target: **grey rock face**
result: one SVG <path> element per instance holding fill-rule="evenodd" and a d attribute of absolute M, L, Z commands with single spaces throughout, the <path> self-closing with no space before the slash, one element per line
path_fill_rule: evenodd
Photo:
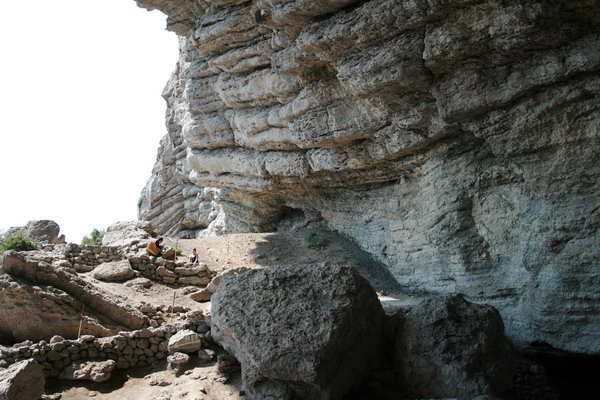
<path fill-rule="evenodd" d="M 600 111 L 600 4 L 583 0 L 532 1 L 468 0 L 454 2 L 375 0 L 360 2 L 345 0 L 305 1 L 137 0 L 143 7 L 160 9 L 168 15 L 168 27 L 179 35 L 181 51 L 178 66 L 165 89 L 168 134 L 161 144 L 157 164 L 139 203 L 140 216 L 175 235 L 190 236 L 275 229 L 291 209 L 320 217 L 331 228 L 349 236 L 386 265 L 401 285 L 441 293 L 463 292 L 470 298 L 499 308 L 511 337 L 520 347 L 537 340 L 565 350 L 600 355 L 600 308 L 597 266 L 600 260 L 600 190 Z"/>
<path fill-rule="evenodd" d="M 103 361 L 76 361 L 62 371 L 60 375 L 60 379 L 75 380 L 87 380 L 95 382 L 104 382 L 110 379 L 112 372 L 116 365 L 116 361 L 112 360 L 107 360 Z"/>
<path fill-rule="evenodd" d="M 488 305 L 481 305 L 468 302 L 460 295 L 452 296 L 436 296 L 428 298 L 411 309 L 406 315 L 398 333 L 395 361 L 399 376 L 399 385 L 406 390 L 406 396 L 410 398 L 457 398 L 463 400 L 469 400 L 481 393 L 501 395 L 511 388 L 516 365 L 515 352 L 510 341 L 505 336 L 502 320 L 497 310 Z"/>
<path fill-rule="evenodd" d="M 32 359 L 16 362 L 6 369 L 0 369 L 0 400 L 39 400 L 44 391 L 45 380 L 42 367 Z"/>
<path fill-rule="evenodd" d="M 134 271 L 129 261 L 127 260 L 118 261 L 105 263 L 99 265 L 93 270 L 93 274 L 94 278 L 101 280 L 108 281 L 124 281 L 130 279 L 134 275 Z"/>
<path fill-rule="evenodd" d="M 349 389 L 377 367 L 383 356 L 383 336 L 382 329 L 383 311 L 375 293 L 367 281 L 348 267 L 322 267 L 313 265 L 299 267 L 289 266 L 250 271 L 224 278 L 212 299 L 211 333 L 214 339 L 238 359 L 241 365 L 244 389 L 250 399 L 272 398 L 277 399 L 340 399 Z"/>
<path fill-rule="evenodd" d="M 102 239 L 103 246 L 122 246 L 127 245 L 144 240 L 150 239 L 154 228 L 151 223 L 143 221 L 120 221 L 108 227 Z"/>
<path fill-rule="evenodd" d="M 60 234 L 60 228 L 58 224 L 51 220 L 35 220 L 33 221 L 29 221 L 24 227 L 12 227 L 5 233 L 10 234 L 19 232 L 37 242 L 58 244 L 65 243 L 65 236 Z"/>

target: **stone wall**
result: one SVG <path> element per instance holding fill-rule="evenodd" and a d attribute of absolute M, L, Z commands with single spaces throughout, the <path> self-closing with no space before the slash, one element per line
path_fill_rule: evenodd
<path fill-rule="evenodd" d="M 0 348 L 0 367 L 4 368 L 21 360 L 32 358 L 43 366 L 45 377 L 57 377 L 63 369 L 70 365 L 73 361 L 82 360 L 116 360 L 116 368 L 125 369 L 156 364 L 168 356 L 167 344 L 170 338 L 180 330 L 190 329 L 200 334 L 204 341 L 209 328 L 204 321 L 190 321 L 183 323 L 120 333 L 114 336 L 99 338 L 89 335 L 84 335 L 76 340 L 60 340 L 54 343 L 49 343 L 42 341 L 35 343 L 28 341 L 21 343 L 9 348 Z"/>
<path fill-rule="evenodd" d="M 215 271 L 209 270 L 205 264 L 197 265 L 192 265 L 187 262 L 171 261 L 142 255 L 140 256 L 129 256 L 128 258 L 132 266 L 135 270 L 140 271 L 142 276 L 169 284 L 204 286 L 208 285 L 215 275 Z"/>

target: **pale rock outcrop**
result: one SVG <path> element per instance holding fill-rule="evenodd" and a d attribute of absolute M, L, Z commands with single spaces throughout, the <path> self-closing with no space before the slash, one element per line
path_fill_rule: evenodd
<path fill-rule="evenodd" d="M 112 372 L 116 365 L 116 361 L 113 360 L 97 361 L 80 360 L 74 362 L 63 370 L 59 376 L 61 379 L 74 380 L 87 380 L 95 382 L 104 382 L 110 379 Z"/>
<path fill-rule="evenodd" d="M 8 235 L 16 233 L 20 233 L 29 238 L 37 242 L 44 243 L 60 244 L 65 243 L 65 236 L 60 234 L 60 227 L 55 221 L 49 220 L 34 220 L 28 222 L 25 226 L 19 227 L 12 227 L 5 232 Z"/>
<path fill-rule="evenodd" d="M 103 236 L 102 241 L 102 246 L 124 246 L 128 245 L 152 238 L 154 228 L 151 223 L 144 221 L 121 221 L 109 226 Z"/>
<path fill-rule="evenodd" d="M 350 388 L 375 369 L 383 359 L 383 311 L 374 291 L 368 282 L 349 267 L 309 265 L 273 267 L 225 277 L 212 298 L 211 334 L 214 340 L 237 358 L 241 365 L 244 389 L 249 399 L 275 398 L 280 399 L 341 399 Z"/>
<path fill-rule="evenodd" d="M 183 353 L 190 353 L 198 351 L 202 347 L 202 343 L 200 335 L 193 331 L 189 330 L 182 330 L 173 335 L 169 340 L 168 345 L 168 349 L 169 353 L 173 354 L 178 352 Z"/>
<path fill-rule="evenodd" d="M 168 27 L 180 36 L 180 61 L 163 94 L 167 102 L 167 135 L 160 145 L 157 162 L 139 203 L 140 218 L 154 222 L 162 231 L 186 237 L 276 229 L 292 211 L 319 216 L 327 226 L 349 237 L 387 266 L 399 284 L 420 291 L 466 294 L 470 300 L 493 304 L 502 314 L 509 336 L 521 347 L 537 341 L 570 351 L 600 355 L 600 299 L 596 272 L 600 257 L 600 200 L 600 145 L 600 3 L 586 0 L 526 1 L 482 0 L 447 1 L 255 0 L 137 0 L 141 6 L 168 14 Z"/>
<path fill-rule="evenodd" d="M 29 282 L 6 275 L 0 275 L 0 339 L 13 340 L 47 340 L 56 335 L 67 337 L 76 337 L 80 323 L 82 306 L 81 302 L 64 291 L 52 286 L 38 283 L 32 286 Z M 85 332 L 97 336 L 109 336 L 117 333 L 125 327 L 115 323 L 89 309 L 84 318 Z"/>
<path fill-rule="evenodd" d="M 515 358 L 516 354 L 510 341 L 504 334 L 504 326 L 497 310 L 491 306 L 471 303 L 459 295 L 431 296 L 410 309 L 404 317 L 398 332 L 396 347 L 395 362 L 399 379 L 398 385 L 404 390 L 407 398 L 457 398 L 461 400 L 469 400 L 481 393 L 501 395 L 511 389 L 516 365 Z"/>
<path fill-rule="evenodd" d="M 0 400 L 39 400 L 44 392 L 45 379 L 42 368 L 39 364 L 32 359 L 28 359 L 12 364 L 6 369 L 0 368 Z"/>
<path fill-rule="evenodd" d="M 105 281 L 124 281 L 129 279 L 134 276 L 134 271 L 129 261 L 127 259 L 119 261 L 111 262 L 101 264 L 94 268 L 93 273 L 94 278 Z"/>

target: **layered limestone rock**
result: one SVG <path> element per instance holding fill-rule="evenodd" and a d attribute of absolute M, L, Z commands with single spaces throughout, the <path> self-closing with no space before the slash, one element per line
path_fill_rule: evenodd
<path fill-rule="evenodd" d="M 168 14 L 168 27 L 180 36 L 180 61 L 165 90 L 168 133 L 160 146 L 157 163 L 140 201 L 140 217 L 153 222 L 161 232 L 189 236 L 276 229 L 284 218 L 301 213 L 349 236 L 386 265 L 398 282 L 414 290 L 444 293 L 463 292 L 470 300 L 494 304 L 501 312 L 508 334 L 521 346 L 538 340 L 569 351 L 600 354 L 600 309 L 598 275 L 600 227 L 600 145 L 600 3 L 587 0 L 523 1 L 509 0 L 405 1 L 307 0 L 137 0 L 141 6 Z"/>

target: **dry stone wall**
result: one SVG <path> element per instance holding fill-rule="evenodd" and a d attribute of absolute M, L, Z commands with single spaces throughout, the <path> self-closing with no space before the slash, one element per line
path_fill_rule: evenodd
<path fill-rule="evenodd" d="M 58 377 L 62 371 L 75 361 L 82 360 L 115 360 L 117 369 L 125 369 L 153 365 L 168 357 L 168 347 L 169 339 L 179 331 L 190 329 L 200 334 L 201 338 L 207 343 L 206 333 L 210 330 L 204 321 L 190 321 L 188 322 L 127 332 L 121 332 L 117 335 L 108 337 L 98 338 L 91 335 L 84 335 L 75 340 L 59 340 L 53 343 L 42 341 L 35 343 L 27 341 L 8 348 L 0 348 L 0 367 L 5 368 L 19 361 L 32 358 L 42 366 L 46 377 Z"/>
<path fill-rule="evenodd" d="M 186 237 L 274 229 L 293 211 L 324 221 L 329 227 L 349 236 L 387 266 L 398 282 L 411 290 L 466 294 L 468 299 L 492 304 L 500 310 L 509 334 L 521 347 L 537 340 L 573 352 L 600 354 L 600 301 L 597 277 L 600 231 L 600 145 L 600 3 L 587 0 L 462 0 L 458 1 L 322 0 L 137 0 L 142 7 L 161 10 L 168 15 L 167 26 L 180 36 L 180 60 L 163 93 L 167 103 L 167 136 L 162 140 L 153 174 L 141 196 L 138 214 L 164 231 Z"/>

